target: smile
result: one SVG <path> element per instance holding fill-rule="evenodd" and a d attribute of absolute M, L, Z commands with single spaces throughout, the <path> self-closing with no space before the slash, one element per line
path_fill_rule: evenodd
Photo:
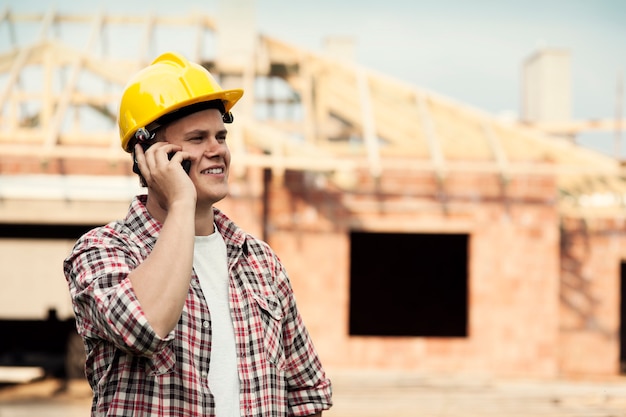
<path fill-rule="evenodd" d="M 208 169 L 201 171 L 202 174 L 220 174 L 224 173 L 224 169 L 222 168 L 212 168 Z"/>

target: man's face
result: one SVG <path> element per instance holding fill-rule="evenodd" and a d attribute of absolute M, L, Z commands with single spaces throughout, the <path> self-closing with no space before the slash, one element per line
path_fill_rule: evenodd
<path fill-rule="evenodd" d="M 165 128 L 165 138 L 170 143 L 180 145 L 184 152 L 190 153 L 192 162 L 189 174 L 196 188 L 198 203 L 207 203 L 211 205 L 225 197 L 228 192 L 228 176 L 231 155 L 226 142 L 227 132 L 220 111 L 216 109 L 208 109 L 197 112 L 173 122 Z"/>

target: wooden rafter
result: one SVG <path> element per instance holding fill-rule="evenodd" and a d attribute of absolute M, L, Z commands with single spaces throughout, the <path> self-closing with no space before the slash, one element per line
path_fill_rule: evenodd
<path fill-rule="evenodd" d="M 384 175 L 386 170 L 398 168 L 433 171 L 441 181 L 453 170 L 499 172 L 504 180 L 519 172 L 540 172 L 503 146 L 509 130 L 532 146 L 544 146 L 546 158 L 557 162 L 551 171 L 570 174 L 587 170 L 615 174 L 620 172 L 619 163 L 599 156 L 581 156 L 585 150 L 553 142 L 530 125 L 514 124 L 505 128 L 493 117 L 471 108 L 346 62 L 341 62 L 267 36 L 258 36 L 255 42 L 256 49 L 246 68 L 234 76 L 245 85 L 246 99 L 235 109 L 237 124 L 234 128 L 231 145 L 243 164 L 262 164 L 279 169 L 332 170 L 332 163 L 339 170 L 367 168 L 372 176 Z M 213 17 L 196 14 L 189 16 L 129 16 L 60 14 L 56 12 L 13 14 L 6 10 L 0 17 L 0 24 L 39 23 L 39 36 L 34 43 L 8 51 L 0 51 L 0 103 L 0 152 L 4 155 L 39 155 L 43 157 L 124 159 L 128 156 L 118 149 L 119 143 L 111 109 L 115 107 L 122 87 L 131 74 L 144 64 L 160 30 L 173 27 L 193 28 L 195 32 L 192 57 L 220 73 L 216 57 L 206 53 L 203 43 L 205 30 L 219 36 Z M 265 102 L 294 107 L 299 118 L 266 117 L 262 122 L 254 118 L 254 109 L 243 111 L 241 106 L 262 103 L 254 94 L 256 77 L 281 78 L 292 92 L 288 97 L 264 97 Z M 123 58 L 108 50 L 103 54 L 93 53 L 95 41 L 104 40 L 104 30 L 115 30 L 114 25 L 131 25 L 144 34 L 136 57 Z M 472 132 L 491 153 L 487 152 L 489 160 L 458 159 L 459 152 L 450 158 L 453 143 L 443 134 L 463 136 L 462 123 L 452 129 L 444 129 L 460 119 L 472 121 L 464 124 L 475 128 Z M 92 106 L 111 125 L 110 131 L 96 132 L 81 124 L 82 131 L 65 131 L 62 126 L 66 112 L 81 106 Z M 85 48 L 78 50 L 50 34 L 50 26 L 70 24 L 83 24 L 90 32 Z M 24 91 L 16 86 L 29 66 L 43 69 L 44 86 L 40 92 Z M 40 125 L 25 127 L 18 123 L 26 117 L 17 113 L 24 103 L 40 99 L 44 102 L 38 115 Z M 112 86 L 107 91 L 95 93 L 84 89 L 77 81 L 80 75 L 87 72 Z M 55 92 L 49 81 L 60 68 L 69 69 L 70 73 L 61 92 Z M 576 128 L 613 128 L 616 121 L 590 122 Z M 566 127 L 542 125 L 544 130 L 567 131 Z"/>
<path fill-rule="evenodd" d="M 356 71 L 357 84 L 359 93 L 363 131 L 363 137 L 366 147 L 368 160 L 370 164 L 370 172 L 372 176 L 376 178 L 380 177 L 381 173 L 380 156 L 376 128 L 374 111 L 371 98 L 367 74 L 364 68 L 358 67 Z"/>
<path fill-rule="evenodd" d="M 46 126 L 46 136 L 43 144 L 44 148 L 44 152 L 48 152 L 55 144 L 56 139 L 58 138 L 65 115 L 71 101 L 71 94 L 75 91 L 83 62 L 80 55 L 77 55 L 71 65 L 71 72 L 68 80 L 65 85 L 59 102 L 56 107 L 50 126 Z M 97 39 L 102 26 L 103 16 L 99 14 L 96 15 L 92 24 L 92 29 L 85 46 L 85 52 L 90 50 Z"/>
<path fill-rule="evenodd" d="M 446 164 L 441 146 L 436 136 L 436 132 L 433 123 L 428 107 L 427 101 L 425 95 L 421 92 L 417 92 L 415 96 L 420 112 L 421 123 L 424 129 L 424 131 L 430 150 L 430 157 L 434 167 L 437 178 L 442 182 L 447 173 Z"/>
<path fill-rule="evenodd" d="M 489 146 L 492 151 L 497 164 L 500 169 L 500 176 L 503 184 L 507 184 L 510 178 L 509 167 L 509 162 L 500 140 L 496 135 L 489 120 L 484 120 L 482 124 Z"/>

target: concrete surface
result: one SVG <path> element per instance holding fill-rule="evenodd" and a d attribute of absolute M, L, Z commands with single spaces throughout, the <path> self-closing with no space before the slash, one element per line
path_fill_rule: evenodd
<path fill-rule="evenodd" d="M 426 376 L 408 373 L 388 372 L 335 372 L 330 374 L 334 384 L 334 407 L 323 415 L 327 417 L 535 417 L 626 417 L 626 377 L 598 380 L 547 380 L 475 378 L 447 376 Z M 84 417 L 89 415 L 91 392 L 85 381 L 72 382 L 64 389 L 60 381 L 49 379 L 22 385 L 5 386 L 0 389 L 0 417 Z"/>

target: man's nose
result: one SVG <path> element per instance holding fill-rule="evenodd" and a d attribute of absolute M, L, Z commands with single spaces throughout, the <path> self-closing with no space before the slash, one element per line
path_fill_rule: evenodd
<path fill-rule="evenodd" d="M 213 157 L 223 155 L 226 149 L 226 145 L 225 142 L 221 142 L 216 139 L 218 138 L 212 138 L 207 141 L 205 146 L 204 155 L 209 157 Z"/>

